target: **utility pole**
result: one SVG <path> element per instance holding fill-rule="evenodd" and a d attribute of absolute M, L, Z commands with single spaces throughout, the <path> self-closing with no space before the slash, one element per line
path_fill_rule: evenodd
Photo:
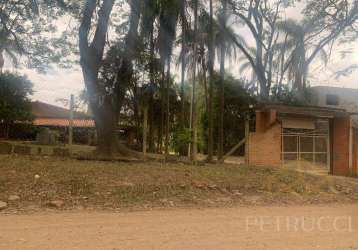
<path fill-rule="evenodd" d="M 73 144 L 73 121 L 74 105 L 74 96 L 75 95 L 71 94 L 70 101 L 70 109 L 69 126 L 69 139 L 68 144 L 71 145 Z"/>

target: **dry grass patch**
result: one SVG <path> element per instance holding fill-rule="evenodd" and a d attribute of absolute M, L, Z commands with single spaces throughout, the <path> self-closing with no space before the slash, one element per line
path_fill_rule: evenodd
<path fill-rule="evenodd" d="M 0 200 L 6 201 L 9 196 L 15 194 L 21 197 L 19 201 L 11 203 L 10 207 L 17 209 L 31 205 L 42 206 L 52 200 L 63 200 L 66 208 L 72 208 L 77 206 L 90 207 L 105 207 L 114 208 L 118 207 L 189 206 L 210 206 L 240 204 L 312 203 L 342 201 L 354 201 L 358 199 L 358 185 L 356 179 L 337 178 L 333 177 L 315 176 L 285 169 L 262 168 L 233 165 L 219 165 L 191 166 L 177 163 L 165 165 L 158 162 L 136 163 L 81 161 L 57 158 L 26 156 L 0 156 Z"/>

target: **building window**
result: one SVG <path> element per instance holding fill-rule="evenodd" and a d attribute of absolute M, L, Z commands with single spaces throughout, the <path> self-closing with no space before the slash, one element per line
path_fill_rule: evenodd
<path fill-rule="evenodd" d="M 339 99 L 337 95 L 335 95 L 327 94 L 326 97 L 326 105 L 330 105 L 337 106 L 339 105 Z"/>

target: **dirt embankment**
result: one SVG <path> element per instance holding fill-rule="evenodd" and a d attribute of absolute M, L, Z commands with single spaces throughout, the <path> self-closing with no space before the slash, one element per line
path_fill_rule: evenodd
<path fill-rule="evenodd" d="M 158 162 L 132 163 L 81 161 L 60 158 L 20 156 L 0 156 L 0 201 L 5 202 L 7 206 L 1 212 L 36 211 L 49 208 L 54 209 L 147 209 L 155 207 L 208 207 L 246 205 L 284 204 L 309 204 L 343 202 L 350 203 L 358 201 L 358 180 L 349 178 L 339 178 L 327 176 L 315 176 L 286 169 L 258 168 L 241 165 L 216 165 L 192 166 L 181 164 L 171 164 L 165 165 Z"/>

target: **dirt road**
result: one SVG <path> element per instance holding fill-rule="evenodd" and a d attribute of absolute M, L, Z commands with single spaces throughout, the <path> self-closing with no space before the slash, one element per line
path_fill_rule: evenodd
<path fill-rule="evenodd" d="M 192 209 L 162 210 L 142 212 L 118 213 L 86 212 L 73 212 L 49 213 L 30 215 L 0 215 L 0 249 L 256 249 L 358 249 L 358 205 L 341 206 L 335 205 L 326 206 L 284 207 L 252 207 L 242 208 Z"/>

